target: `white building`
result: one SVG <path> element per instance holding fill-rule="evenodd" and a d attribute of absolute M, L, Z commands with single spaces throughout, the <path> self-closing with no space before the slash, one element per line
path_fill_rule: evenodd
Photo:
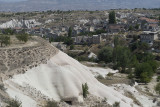
<path fill-rule="evenodd" d="M 140 38 L 141 42 L 144 42 L 152 45 L 155 40 L 158 40 L 158 33 L 157 32 L 145 31 L 140 35 Z"/>

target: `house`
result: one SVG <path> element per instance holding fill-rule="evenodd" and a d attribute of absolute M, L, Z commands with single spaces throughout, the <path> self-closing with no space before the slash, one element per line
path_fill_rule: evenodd
<path fill-rule="evenodd" d="M 72 37 L 72 38 L 74 42 L 74 44 L 86 44 L 84 43 L 91 44 L 99 44 L 102 40 L 101 35 L 93 35 L 92 37 L 88 36 L 82 36 Z"/>
<path fill-rule="evenodd" d="M 101 35 L 93 35 L 92 38 L 92 42 L 93 44 L 97 44 L 101 43 L 102 40 Z"/>
<path fill-rule="evenodd" d="M 159 21 L 160 20 L 145 18 L 147 17 L 140 17 L 139 20 L 141 22 L 141 26 L 142 30 L 155 32 L 156 31 L 160 30 L 159 25 L 158 27 Z"/>
<path fill-rule="evenodd" d="M 111 24 L 107 26 L 109 27 L 108 28 L 107 31 L 111 33 L 113 33 L 124 32 L 125 30 L 125 26 L 121 24 Z"/>
<path fill-rule="evenodd" d="M 158 40 L 158 33 L 157 32 L 145 31 L 140 35 L 140 41 L 143 42 L 147 43 L 151 45 L 153 45 L 153 42 L 156 40 Z"/>
<path fill-rule="evenodd" d="M 158 24 L 148 24 L 147 29 L 150 31 L 158 31 L 159 29 L 159 28 Z"/>
<path fill-rule="evenodd" d="M 89 28 L 89 32 L 94 32 L 95 31 L 95 27 L 91 26 Z"/>

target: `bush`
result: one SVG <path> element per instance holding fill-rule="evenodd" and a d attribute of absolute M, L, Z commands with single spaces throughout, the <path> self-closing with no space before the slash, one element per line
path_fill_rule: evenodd
<path fill-rule="evenodd" d="M 128 79 L 133 79 L 134 77 L 133 73 L 131 71 L 128 75 Z"/>
<path fill-rule="evenodd" d="M 115 102 L 113 105 L 113 107 L 120 107 L 120 102 Z"/>
<path fill-rule="evenodd" d="M 99 79 L 104 79 L 104 77 L 103 76 L 99 74 L 96 78 Z"/>
<path fill-rule="evenodd" d="M 160 82 L 156 85 L 155 90 L 160 96 Z"/>
<path fill-rule="evenodd" d="M 73 50 L 74 49 L 74 45 L 71 45 L 70 48 L 70 50 Z"/>
<path fill-rule="evenodd" d="M 87 83 L 83 84 L 85 85 L 82 84 L 82 86 L 83 98 L 86 98 L 89 93 L 88 90 L 89 89 Z"/>
<path fill-rule="evenodd" d="M 157 77 L 157 82 L 160 82 L 160 76 Z"/>
<path fill-rule="evenodd" d="M 4 87 L 4 84 L 0 84 L 0 88 L 3 92 L 4 91 L 7 89 Z"/>
<path fill-rule="evenodd" d="M 58 107 L 58 106 L 57 102 L 52 101 L 48 101 L 45 107 Z"/>
<path fill-rule="evenodd" d="M 15 99 L 14 99 L 10 101 L 8 101 L 8 105 L 5 107 L 22 107 L 21 103 L 22 104 L 23 103 L 16 99 L 18 98 L 15 98 Z"/>

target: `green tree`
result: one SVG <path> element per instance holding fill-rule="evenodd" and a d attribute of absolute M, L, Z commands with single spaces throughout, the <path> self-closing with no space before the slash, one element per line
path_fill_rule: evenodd
<path fill-rule="evenodd" d="M 4 35 L 0 35 L 0 40 L 1 46 L 2 48 L 3 44 L 7 46 L 8 45 L 10 44 L 10 36 Z"/>
<path fill-rule="evenodd" d="M 107 63 L 112 62 L 112 58 L 113 54 L 112 56 L 113 52 L 113 48 L 109 47 L 105 47 L 101 49 L 98 54 L 98 59 L 101 61 L 105 61 Z"/>
<path fill-rule="evenodd" d="M 3 34 L 9 35 L 13 35 L 14 34 L 14 30 L 10 28 L 6 28 L 8 29 L 4 29 Z"/>
<path fill-rule="evenodd" d="M 52 42 L 54 42 L 54 38 L 52 37 L 50 37 L 49 40 L 50 44 Z"/>
<path fill-rule="evenodd" d="M 137 29 L 138 30 L 140 26 L 141 25 L 137 24 L 135 25 L 135 29 Z"/>
<path fill-rule="evenodd" d="M 64 43 L 68 45 L 68 46 L 73 44 L 73 39 L 69 37 L 67 37 L 64 42 Z"/>
<path fill-rule="evenodd" d="M 109 14 L 109 24 L 116 24 L 116 18 L 115 11 L 111 11 Z"/>
<path fill-rule="evenodd" d="M 133 30 L 133 26 L 129 26 L 129 29 L 127 30 L 132 31 Z"/>
<path fill-rule="evenodd" d="M 113 53 L 113 61 L 115 66 L 113 67 L 117 69 L 117 68 L 121 67 L 123 72 L 125 72 L 125 68 L 130 66 L 131 61 L 132 57 L 130 50 L 126 47 L 120 46 L 118 46 L 114 48 Z"/>
<path fill-rule="evenodd" d="M 72 37 L 72 28 L 70 26 L 68 32 L 68 37 Z"/>
<path fill-rule="evenodd" d="M 140 83 L 141 82 L 147 83 L 151 81 L 149 80 L 151 80 L 154 73 L 151 66 L 147 63 L 145 62 L 146 63 L 142 63 L 136 66 L 135 69 L 135 74 L 138 79 L 140 79 Z"/>
<path fill-rule="evenodd" d="M 117 47 L 119 44 L 119 38 L 118 37 L 114 37 L 114 47 Z"/>
<path fill-rule="evenodd" d="M 149 72 L 142 72 L 140 75 L 140 81 L 145 83 L 149 83 L 151 79 L 150 75 L 149 77 Z"/>
<path fill-rule="evenodd" d="M 160 81 L 155 87 L 155 91 L 160 95 Z"/>
<path fill-rule="evenodd" d="M 73 50 L 74 49 L 74 45 L 71 45 L 70 48 L 70 50 Z"/>
<path fill-rule="evenodd" d="M 158 65 L 157 61 L 153 60 L 151 60 L 147 62 L 152 68 L 152 69 L 155 73 L 158 67 Z"/>
<path fill-rule="evenodd" d="M 87 83 L 83 84 L 82 83 L 82 87 L 83 97 L 86 98 L 89 93 L 88 90 L 89 89 Z"/>
<path fill-rule="evenodd" d="M 24 34 L 20 34 L 16 35 L 16 38 L 20 41 L 27 42 L 29 37 L 29 35 L 25 33 Z"/>

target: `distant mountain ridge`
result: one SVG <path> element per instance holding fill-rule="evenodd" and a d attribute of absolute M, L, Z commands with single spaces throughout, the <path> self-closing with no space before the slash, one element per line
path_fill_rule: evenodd
<path fill-rule="evenodd" d="M 54 10 L 87 10 L 102 10 L 111 9 L 128 8 L 160 8 L 160 0 L 26 0 L 28 1 L 12 2 L 4 2 L 0 1 L 0 11 L 37 11 Z"/>

